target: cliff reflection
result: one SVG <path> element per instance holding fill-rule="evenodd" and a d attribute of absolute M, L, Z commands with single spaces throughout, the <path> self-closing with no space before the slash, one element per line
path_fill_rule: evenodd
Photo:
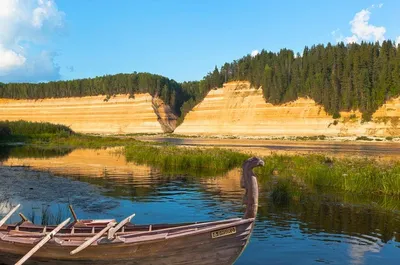
<path fill-rule="evenodd" d="M 240 187 L 240 169 L 234 169 L 221 176 L 207 177 L 194 177 L 177 175 L 173 176 L 164 176 L 157 170 L 145 165 L 137 165 L 126 162 L 125 157 L 118 154 L 118 149 L 108 149 L 98 150 L 80 149 L 82 150 L 65 151 L 65 156 L 33 158 L 26 158 L 18 153 L 8 154 L 9 158 L 2 165 L 23 165 L 39 171 L 46 171 L 52 174 L 62 176 L 101 187 L 102 195 L 109 196 L 115 200 L 126 199 L 133 201 L 150 202 L 162 202 L 180 197 L 193 207 L 210 207 L 209 213 L 217 219 L 222 211 L 226 215 L 241 216 L 243 211 L 242 202 L 243 191 Z M 399 230 L 400 224 L 399 199 L 380 196 L 371 197 L 351 195 L 344 193 L 337 193 L 327 190 L 322 191 L 299 189 L 297 196 L 284 205 L 276 205 L 270 198 L 271 191 L 274 184 L 274 178 L 260 180 L 260 196 L 258 221 L 254 233 L 259 240 L 267 239 L 278 231 L 290 231 L 295 227 L 303 234 L 315 240 L 330 242 L 346 242 L 356 246 L 350 250 L 351 255 L 356 257 L 367 251 L 379 251 L 380 246 L 390 241 L 400 242 Z M 193 200 L 202 200 L 205 206 L 200 206 Z M 185 197 L 193 194 L 197 196 L 190 196 L 192 203 Z M 355 257 L 355 264 L 360 264 Z"/>

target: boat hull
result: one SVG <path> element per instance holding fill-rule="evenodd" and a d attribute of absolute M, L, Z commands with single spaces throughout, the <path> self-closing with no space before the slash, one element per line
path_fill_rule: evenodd
<path fill-rule="evenodd" d="M 51 265 L 82 264 L 117 265 L 121 264 L 128 265 L 144 264 L 155 265 L 182 265 L 191 264 L 204 265 L 219 264 L 223 265 L 233 264 L 244 249 L 248 242 L 254 225 L 254 220 L 239 220 L 241 221 L 226 224 L 222 227 L 208 228 L 203 231 L 186 232 L 179 235 L 166 236 L 165 238 L 136 242 L 127 238 L 124 243 L 99 244 L 91 246 L 79 253 L 72 256 L 69 253 L 76 247 L 72 246 L 64 246 L 53 241 L 48 243 L 41 249 L 30 259 L 24 264 L 37 265 L 42 264 Z M 26 244 L 13 242 L 11 243 L 0 240 L 0 264 L 9 265 L 14 264 L 25 254 L 32 248 L 32 244 Z"/>

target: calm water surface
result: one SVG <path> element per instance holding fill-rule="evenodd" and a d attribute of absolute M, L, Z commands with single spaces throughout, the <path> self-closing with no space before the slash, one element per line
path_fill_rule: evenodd
<path fill-rule="evenodd" d="M 279 140 L 266 140 L 244 139 L 224 139 L 202 138 L 185 138 L 144 136 L 139 138 L 144 141 L 170 143 L 175 145 L 192 146 L 215 146 L 223 148 L 235 149 L 249 151 L 261 155 L 266 155 L 272 152 L 295 153 L 328 153 L 332 155 L 343 156 L 353 155 L 358 156 L 368 156 L 377 158 L 400 159 L 400 142 L 363 142 L 351 141 L 347 142 L 341 141 L 301 141 Z"/>
<path fill-rule="evenodd" d="M 136 212 L 134 222 L 138 224 L 151 223 L 173 223 L 222 219 L 241 216 L 243 212 L 242 201 L 243 192 L 240 188 L 239 181 L 240 172 L 238 168 L 220 176 L 199 177 L 183 176 L 165 176 L 155 169 L 144 165 L 136 165 L 126 162 L 124 157 L 111 150 L 83 150 L 37 151 L 22 148 L 4 151 L 1 160 L 0 172 L 0 215 L 4 215 L 11 208 L 10 204 L 23 203 L 22 213 L 39 223 L 46 212 L 50 222 L 56 222 L 70 215 L 66 208 L 69 202 L 74 205 L 79 218 L 114 218 L 121 219 Z M 400 213 L 397 207 L 399 201 L 392 198 L 369 198 L 357 197 L 350 194 L 337 194 L 325 191 L 313 193 L 284 205 L 275 205 L 269 198 L 273 180 L 261 180 L 260 205 L 256 226 L 250 243 L 236 264 L 400 264 Z M 392 209 L 386 211 L 382 207 Z M 15 216 L 13 222 L 19 220 Z"/>

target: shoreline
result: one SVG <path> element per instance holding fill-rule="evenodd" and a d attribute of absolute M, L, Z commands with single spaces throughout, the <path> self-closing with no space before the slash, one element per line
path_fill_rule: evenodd
<path fill-rule="evenodd" d="M 303 141 L 328 142 L 337 142 L 344 143 L 348 142 L 367 143 L 383 143 L 381 142 L 390 143 L 400 143 L 400 136 L 389 136 L 385 137 L 371 136 L 327 136 L 323 135 L 285 136 L 256 136 L 234 135 L 211 135 L 206 134 L 194 135 L 189 135 L 169 133 L 161 133 L 157 134 L 149 133 L 139 133 L 137 134 L 88 134 L 88 135 L 104 137 L 131 138 L 135 138 L 139 140 L 143 138 L 169 138 L 176 139 L 174 138 L 193 139 L 217 139 L 242 140 L 250 140 L 255 141 L 259 140 L 266 141 L 273 141 L 296 142 Z"/>
<path fill-rule="evenodd" d="M 271 140 L 239 139 L 226 139 L 192 138 L 153 137 L 142 137 L 135 138 L 141 141 L 155 143 L 165 143 L 177 146 L 198 147 L 211 147 L 224 148 L 247 153 L 251 153 L 259 155 L 281 154 L 298 155 L 320 154 L 338 157 L 345 157 L 349 156 L 356 157 L 367 157 L 379 159 L 400 159 L 400 142 L 373 142 L 367 141 L 363 142 L 359 141 L 336 142 L 328 141 L 313 141 L 309 140 L 305 141 Z"/>

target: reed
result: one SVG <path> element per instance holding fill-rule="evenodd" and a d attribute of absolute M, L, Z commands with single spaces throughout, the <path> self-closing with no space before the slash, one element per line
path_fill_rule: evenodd
<path fill-rule="evenodd" d="M 290 181 L 280 179 L 277 183 L 273 188 L 271 194 L 272 201 L 274 204 L 281 205 L 287 205 L 292 199 L 292 193 L 291 189 L 292 185 L 291 185 Z"/>
<path fill-rule="evenodd" d="M 126 159 L 140 164 L 145 164 L 156 167 L 166 173 L 182 174 L 203 175 L 223 173 L 229 170 L 239 166 L 243 163 L 248 156 L 244 154 L 225 149 L 211 148 L 200 148 L 178 147 L 170 145 L 154 145 L 142 143 L 137 143 L 137 144 L 126 146 L 125 151 Z"/>
<path fill-rule="evenodd" d="M 59 204 L 56 205 L 56 209 L 54 209 L 49 205 L 45 205 L 45 204 L 40 206 L 32 207 L 31 211 L 28 215 L 30 221 L 35 224 L 44 225 L 55 225 L 60 223 L 68 217 L 70 217 L 70 213 L 67 205 Z M 39 216 L 36 212 L 40 212 Z"/>
<path fill-rule="evenodd" d="M 321 155 L 296 155 L 292 156 L 286 155 L 274 155 L 263 158 L 267 166 L 257 169 L 257 171 L 261 177 L 272 176 L 272 171 L 276 170 L 280 176 L 288 178 L 297 183 L 305 183 L 317 187 L 330 187 L 336 189 L 350 192 L 383 194 L 400 196 L 400 161 L 394 161 L 387 162 L 364 158 L 331 158 Z"/>

